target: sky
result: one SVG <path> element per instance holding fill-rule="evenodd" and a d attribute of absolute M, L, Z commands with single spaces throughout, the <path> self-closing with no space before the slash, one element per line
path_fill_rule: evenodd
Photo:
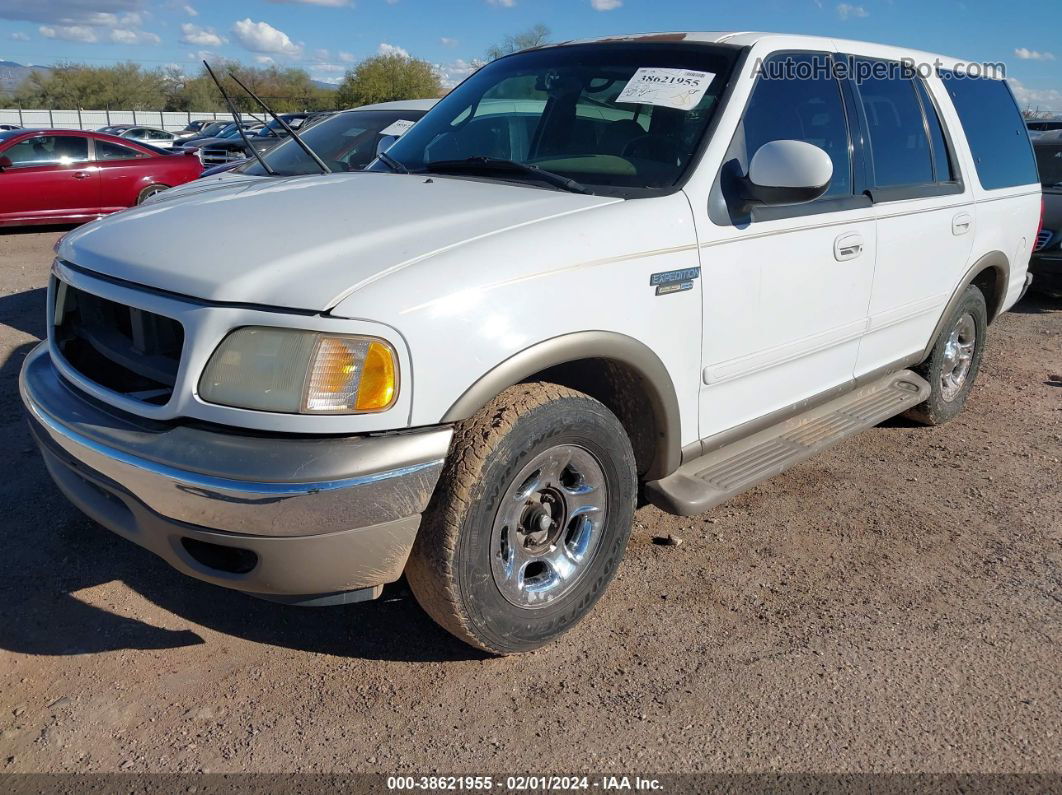
<path fill-rule="evenodd" d="M 458 82 L 490 45 L 540 22 L 550 27 L 553 41 L 612 34 L 678 30 L 763 30 L 812 34 L 882 42 L 946 54 L 973 61 L 1006 63 L 1015 92 L 1022 104 L 1062 112 L 1062 2 L 1058 0 L 858 0 L 840 3 L 829 0 L 740 0 L 728 3 L 711 0 L 0 0 L 0 59 L 45 66 L 64 61 L 104 64 L 132 60 L 149 67 L 177 64 L 192 74 L 203 57 L 225 57 L 252 63 L 302 66 L 316 79 L 336 83 L 353 63 L 379 52 L 399 52 L 435 63 L 447 84 Z"/>

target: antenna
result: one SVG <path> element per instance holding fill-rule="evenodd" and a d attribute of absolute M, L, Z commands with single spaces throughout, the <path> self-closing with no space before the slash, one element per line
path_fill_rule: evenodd
<path fill-rule="evenodd" d="M 253 146 L 249 141 L 245 133 L 240 117 L 227 93 L 208 63 L 205 59 L 203 63 L 211 78 L 217 86 L 230 110 L 237 128 L 238 132 L 246 147 L 257 160 L 262 167 L 269 175 L 274 176 L 276 173 L 265 161 L 261 155 Z"/>
<path fill-rule="evenodd" d="M 231 72 L 228 74 L 245 92 L 261 105 L 262 108 L 271 115 L 298 144 L 304 151 L 318 166 L 325 174 L 333 172 L 318 155 L 302 140 L 300 136 L 261 99 Z"/>

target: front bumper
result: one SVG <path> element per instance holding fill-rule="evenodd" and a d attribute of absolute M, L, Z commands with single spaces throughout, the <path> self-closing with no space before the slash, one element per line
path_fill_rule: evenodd
<path fill-rule="evenodd" d="M 221 586 L 286 601 L 314 603 L 320 596 L 369 589 L 368 597 L 401 575 L 425 508 L 437 482 L 453 431 L 448 428 L 359 437 L 305 437 L 250 435 L 197 426 L 149 421 L 105 407 L 70 387 L 54 368 L 45 343 L 29 354 L 20 375 L 20 392 L 48 469 L 59 488 L 82 511 L 112 531 L 157 554 L 183 573 Z"/>

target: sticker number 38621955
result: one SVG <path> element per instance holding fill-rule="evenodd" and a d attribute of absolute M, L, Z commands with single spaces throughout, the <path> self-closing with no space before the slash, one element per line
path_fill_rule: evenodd
<path fill-rule="evenodd" d="M 690 110 L 696 107 L 707 91 L 715 77 L 713 73 L 667 68 L 640 68 L 635 73 L 614 102 L 621 103 L 628 103 L 664 106 L 682 110 Z"/>

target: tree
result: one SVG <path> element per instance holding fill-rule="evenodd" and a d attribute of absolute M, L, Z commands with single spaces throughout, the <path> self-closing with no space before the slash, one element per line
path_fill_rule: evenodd
<path fill-rule="evenodd" d="M 341 107 L 350 107 L 386 101 L 438 97 L 442 92 L 441 81 L 434 67 L 428 62 L 396 53 L 367 58 L 348 71 L 338 89 L 337 100 Z"/>
<path fill-rule="evenodd" d="M 107 67 L 97 67 L 70 63 L 58 65 L 49 72 L 33 72 L 23 81 L 16 94 L 16 99 L 25 106 L 60 108 L 117 108 L 133 110 L 157 109 L 163 106 L 165 97 L 161 72 L 143 70 L 136 63 L 125 63 Z"/>
<path fill-rule="evenodd" d="M 548 27 L 542 24 L 537 24 L 521 33 L 509 35 L 499 44 L 492 45 L 486 52 L 486 57 L 490 62 L 509 54 L 522 50 L 543 45 L 549 42 L 551 31 Z"/>

